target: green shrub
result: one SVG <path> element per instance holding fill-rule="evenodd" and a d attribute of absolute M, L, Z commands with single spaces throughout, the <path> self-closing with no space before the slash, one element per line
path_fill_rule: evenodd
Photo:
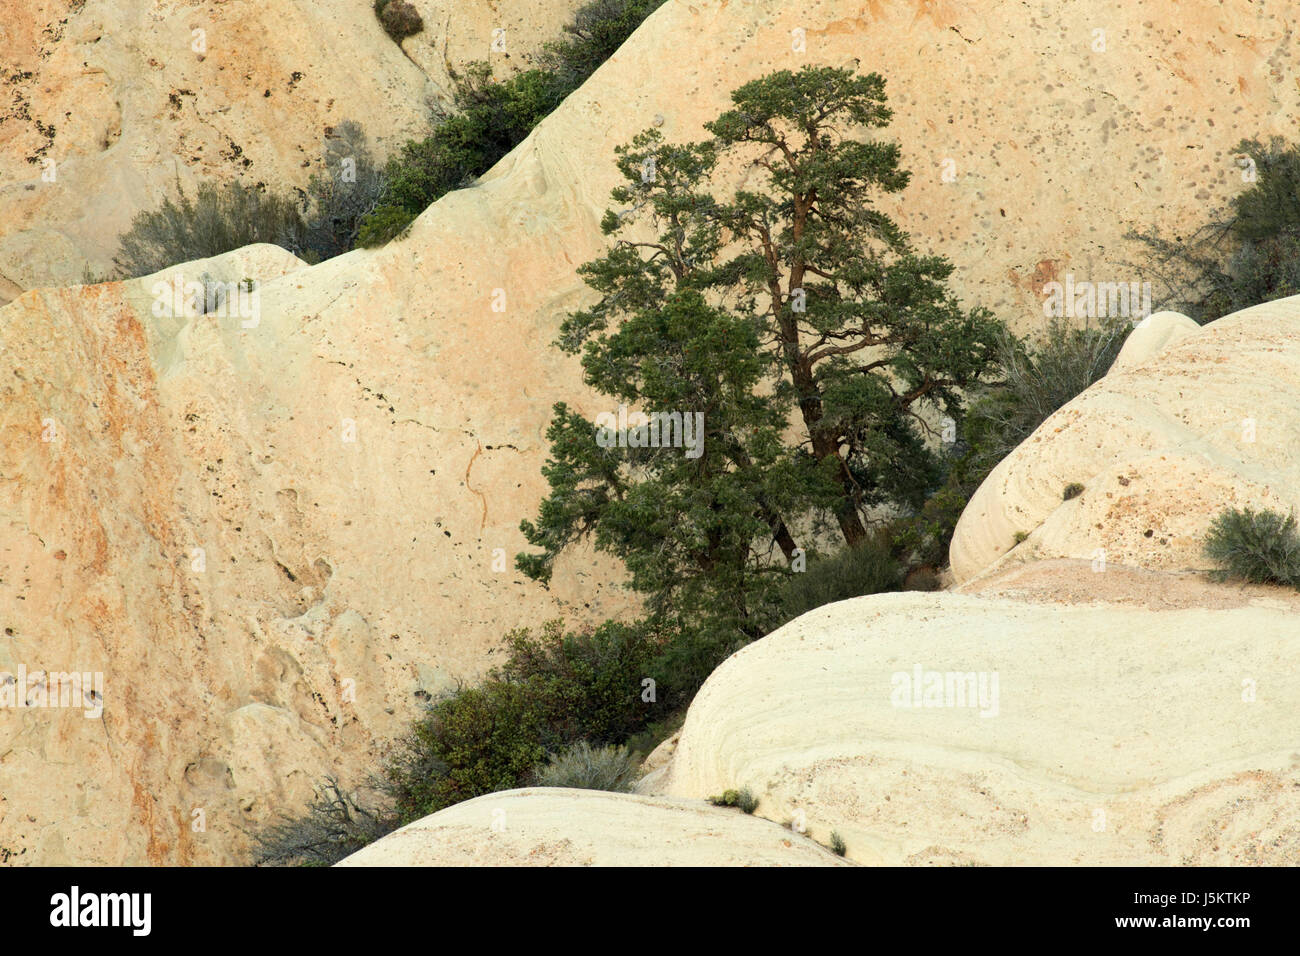
<path fill-rule="evenodd" d="M 963 479 L 960 462 L 949 462 L 949 470 L 944 483 L 930 496 L 915 514 L 899 517 L 890 523 L 889 528 L 894 553 L 905 566 L 916 569 L 941 567 L 947 563 L 948 548 L 957 523 L 971 495 L 979 483 Z"/>
<path fill-rule="evenodd" d="M 545 787 L 564 787 L 629 793 L 638 776 L 640 761 L 626 746 L 614 745 L 594 747 L 585 740 L 574 745 L 557 755 L 550 755 L 545 765 L 535 770 L 532 781 L 534 785 Z"/>
<path fill-rule="evenodd" d="M 1020 544 L 1027 540 L 1029 533 L 1022 530 L 1023 531 L 1016 531 L 1013 536 L 1015 544 Z"/>
<path fill-rule="evenodd" d="M 1300 588 L 1300 537 L 1297 533 L 1295 516 L 1267 510 L 1256 511 L 1246 508 L 1226 510 L 1216 517 L 1210 527 L 1205 544 L 1205 554 L 1223 567 L 1213 574 L 1216 579 L 1236 578 L 1255 583 L 1268 583 Z"/>
<path fill-rule="evenodd" d="M 374 246 L 389 240 L 430 205 L 449 191 L 467 187 L 515 147 L 567 94 L 553 75 L 541 70 L 526 71 L 499 82 L 492 79 L 490 66 L 484 62 L 471 63 L 464 74 L 454 74 L 456 113 L 444 116 L 429 137 L 419 141 L 407 141 L 385 167 L 388 181 L 375 213 L 363 223 L 359 238 L 361 246 Z"/>
<path fill-rule="evenodd" d="M 359 226 L 356 245 L 365 248 L 380 246 L 399 237 L 406 232 L 417 216 L 405 208 L 389 204 L 377 206 L 374 211 L 363 218 Z"/>
<path fill-rule="evenodd" d="M 405 38 L 423 31 L 423 22 L 417 10 L 406 0 L 375 0 L 373 5 L 376 14 L 384 30 L 398 44 Z"/>
<path fill-rule="evenodd" d="M 403 823 L 475 796 L 525 785 L 550 753 L 556 753 L 582 740 L 599 745 L 620 743 L 644 728 L 651 717 L 663 717 L 662 709 L 642 699 L 643 679 L 650 675 L 662 646 L 650 628 L 608 622 L 589 632 L 565 633 L 559 621 L 552 621 L 537 636 L 525 629 L 506 636 L 507 661 L 477 687 L 462 689 L 434 703 L 390 759 L 386 772 L 387 786 Z"/>
<path fill-rule="evenodd" d="M 174 203 L 169 197 L 155 210 L 141 211 L 134 217 L 131 227 L 120 239 L 120 249 L 114 261 L 120 276 L 126 278 L 148 275 L 179 263 L 216 256 L 253 243 L 273 243 L 297 254 L 304 248 L 304 223 L 293 201 L 233 182 L 225 186 L 201 184 L 193 200 L 178 186 L 179 199 Z"/>
<path fill-rule="evenodd" d="M 285 817 L 282 821 L 254 834 L 256 863 L 263 865 L 291 865 L 330 866 L 390 832 L 399 825 L 392 814 L 361 802 L 356 795 L 343 789 L 336 778 L 330 776 L 317 790 L 305 813 L 298 817 Z"/>
<path fill-rule="evenodd" d="M 722 662 L 749 643 L 753 638 L 740 632 L 721 627 L 716 629 L 680 626 L 664 632 L 667 636 L 653 665 L 652 672 L 657 682 L 657 695 L 662 713 L 671 713 L 683 710 L 687 707 L 697 691 Z"/>
<path fill-rule="evenodd" d="M 407 142 L 386 166 L 388 184 L 374 212 L 362 224 L 357 242 L 363 246 L 375 246 L 391 240 L 422 211 L 450 191 L 469 186 L 528 136 L 539 122 L 552 111 L 600 65 L 663 0 L 597 0 L 577 10 L 573 23 L 565 28 L 566 39 L 546 45 L 540 58 L 541 68 L 523 71 L 501 81 L 493 80 L 489 63 L 473 62 L 461 73 L 454 73 L 453 109 L 438 116 L 436 126 L 425 140 Z"/>
<path fill-rule="evenodd" d="M 1063 492 L 1063 500 L 1067 501 L 1076 498 L 1084 492 L 1085 486 L 1077 482 L 1068 483 Z"/>
<path fill-rule="evenodd" d="M 830 835 L 830 848 L 837 856 L 844 857 L 847 851 L 847 846 L 841 835 L 837 831 L 833 831 Z"/>
<path fill-rule="evenodd" d="M 526 630 L 515 631 L 506 638 L 508 661 L 499 671 L 499 678 L 509 683 L 528 687 L 531 693 L 545 698 L 552 730 L 564 743 L 583 739 L 597 743 L 621 742 L 645 725 L 649 710 L 641 698 L 642 684 L 659 649 L 658 637 L 645 627 L 609 622 L 592 631 L 564 633 L 559 621 L 549 622 L 537 637 Z"/>
<path fill-rule="evenodd" d="M 721 794 L 709 797 L 709 802 L 716 806 L 735 807 L 740 809 L 746 814 L 753 814 L 759 803 L 758 799 L 747 786 L 746 787 L 739 790 L 733 789 L 728 789 Z"/>
<path fill-rule="evenodd" d="M 593 0 L 575 11 L 572 23 L 563 28 L 565 38 L 545 44 L 540 59 L 541 66 L 559 77 L 562 83 L 570 89 L 576 89 L 609 58 L 651 13 L 661 6 L 664 0 Z"/>
<path fill-rule="evenodd" d="M 894 555 L 891 541 L 887 534 L 878 533 L 855 547 L 847 547 L 831 556 L 810 561 L 806 571 L 792 574 L 782 592 L 779 619 L 772 629 L 820 606 L 864 595 L 900 590 L 905 572 L 904 566 Z"/>

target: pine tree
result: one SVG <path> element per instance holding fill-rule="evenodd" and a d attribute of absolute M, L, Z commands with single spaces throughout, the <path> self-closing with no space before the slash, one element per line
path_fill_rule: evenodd
<path fill-rule="evenodd" d="M 549 434 L 552 455 L 543 471 L 552 488 L 536 523 L 522 522 L 525 537 L 543 553 L 519 556 L 519 568 L 544 582 L 559 551 L 586 535 L 627 564 L 633 588 L 648 596 L 652 613 L 702 617 L 751 637 L 761 634 L 778 582 L 797 555 L 796 528 L 816 527 L 809 520 L 829 515 L 848 545 L 862 543 L 874 508 L 917 509 L 943 476 L 923 412 L 960 419 L 962 391 L 994 372 L 998 324 L 986 310 L 963 311 L 945 285 L 953 269 L 946 259 L 914 252 L 908 236 L 871 203 L 876 192 L 899 192 L 908 182 L 896 144 L 851 138 L 846 131 L 879 128 L 890 120 L 881 77 L 812 67 L 770 74 L 735 91 L 732 108 L 707 125 L 712 141 L 673 145 L 651 128 L 616 152 L 625 183 L 611 193 L 621 212 L 607 211 L 601 227 L 616 240 L 605 255 L 578 270 L 600 299 L 564 321 L 557 345 L 581 356 L 587 385 L 637 409 L 704 412 L 705 451 L 696 459 L 672 449 L 601 447 L 596 426 L 559 404 Z M 722 163 L 747 168 L 746 185 L 724 202 L 708 191 Z"/>

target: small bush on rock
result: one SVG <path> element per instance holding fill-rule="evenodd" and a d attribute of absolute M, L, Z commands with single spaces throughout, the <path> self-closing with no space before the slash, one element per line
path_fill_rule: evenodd
<path fill-rule="evenodd" d="M 547 44 L 539 60 L 541 66 L 498 81 L 493 78 L 489 63 L 473 62 L 460 73 L 454 73 L 453 109 L 438 115 L 434 129 L 424 140 L 408 141 L 387 165 L 388 186 L 374 212 L 364 220 L 357 243 L 366 247 L 380 245 L 399 235 L 423 210 L 450 191 L 470 186 L 518 144 L 602 63 L 663 0 L 597 0 L 578 9 L 562 40 Z M 386 12 L 406 0 L 380 0 L 375 7 L 382 20 Z"/>
<path fill-rule="evenodd" d="M 546 765 L 536 770 L 533 776 L 533 784 L 544 787 L 566 787 L 617 792 L 630 792 L 637 778 L 639 763 L 637 755 L 620 745 L 593 746 L 586 741 L 582 741 L 559 754 L 550 756 Z"/>
<path fill-rule="evenodd" d="M 1277 136 L 1265 143 L 1251 139 L 1238 143 L 1234 156 L 1249 186 L 1234 198 L 1230 216 L 1206 223 L 1186 238 L 1171 239 L 1151 233 L 1133 232 L 1127 237 L 1142 242 L 1147 250 L 1142 269 L 1160 285 L 1159 308 L 1178 310 L 1204 324 L 1236 311 L 1300 292 L 1300 147 Z"/>
<path fill-rule="evenodd" d="M 900 590 L 905 574 L 904 565 L 894 556 L 891 542 L 885 533 L 872 536 L 856 547 L 847 547 L 831 556 L 812 560 L 805 571 L 791 574 L 783 592 L 780 608 L 780 620 L 774 628 L 820 606 L 864 595 Z"/>
<path fill-rule="evenodd" d="M 1210 527 L 1205 544 L 1205 554 L 1223 567 L 1213 574 L 1216 579 L 1238 578 L 1249 582 L 1282 585 L 1300 589 L 1300 542 L 1295 515 L 1284 515 L 1274 511 L 1245 509 L 1227 509 L 1216 517 Z"/>
<path fill-rule="evenodd" d="M 324 171 L 311 177 L 307 189 L 307 209 L 303 237 L 308 261 L 321 261 L 350 251 L 357 243 L 362 220 L 375 211 L 386 186 L 386 174 L 370 153 L 364 131 L 358 122 L 346 119 L 331 130 L 324 143 Z"/>
<path fill-rule="evenodd" d="M 120 239 L 120 249 L 114 261 L 120 276 L 126 278 L 148 275 L 179 263 L 216 256 L 255 243 L 273 243 L 297 254 L 303 249 L 304 223 L 293 201 L 234 182 L 224 186 L 202 184 L 192 199 L 178 186 L 178 199 L 174 203 L 169 197 L 155 210 L 140 211 L 134 218 L 131 227 Z"/>
<path fill-rule="evenodd" d="M 406 0 L 375 0 L 374 9 L 383 28 L 394 42 L 400 43 L 403 39 L 422 31 L 424 26 L 418 11 Z"/>
<path fill-rule="evenodd" d="M 642 698 L 643 679 L 653 672 L 661 648 L 657 634 L 645 628 L 608 621 L 591 632 L 565 632 L 560 621 L 547 623 L 537 635 L 523 628 L 506 636 L 507 661 L 478 686 L 461 690 L 433 704 L 390 761 L 387 771 L 388 787 L 404 823 L 475 796 L 525 785 L 550 753 L 558 753 L 583 740 L 596 745 L 621 743 L 665 712 Z"/>
<path fill-rule="evenodd" d="M 753 814 L 759 803 L 758 799 L 747 786 L 746 787 L 741 789 L 728 789 L 721 794 L 709 797 L 709 801 L 713 806 L 736 807 L 746 814 Z"/>

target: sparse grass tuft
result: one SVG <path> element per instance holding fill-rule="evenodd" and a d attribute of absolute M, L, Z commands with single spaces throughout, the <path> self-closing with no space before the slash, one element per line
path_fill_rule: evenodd
<path fill-rule="evenodd" d="M 561 753 L 549 756 L 547 764 L 533 772 L 534 785 L 544 787 L 566 787 L 617 792 L 630 792 L 637 777 L 640 761 L 626 746 L 612 745 L 593 747 L 586 741 L 581 741 Z"/>
<path fill-rule="evenodd" d="M 844 857 L 847 851 L 847 846 L 841 835 L 837 831 L 833 831 L 830 835 L 830 848 L 837 856 Z"/>

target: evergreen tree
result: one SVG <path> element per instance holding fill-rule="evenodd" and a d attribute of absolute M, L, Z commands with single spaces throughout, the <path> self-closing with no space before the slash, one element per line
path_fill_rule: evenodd
<path fill-rule="evenodd" d="M 714 139 L 675 146 L 650 129 L 616 152 L 625 183 L 611 194 L 623 211 L 608 211 L 601 226 L 617 239 L 605 255 L 578 270 L 600 300 L 564 321 L 558 345 L 582 357 L 586 384 L 642 411 L 703 411 L 705 443 L 699 459 L 666 448 L 602 448 L 597 427 L 557 404 L 545 474 L 552 488 L 536 522 L 521 527 L 540 554 L 519 556 L 520 569 L 545 582 L 555 556 L 571 543 L 592 533 L 597 547 L 620 556 L 653 612 L 731 627 L 750 637 L 762 634 L 786 562 L 796 558 L 795 528 L 809 528 L 809 517 L 830 514 L 849 546 L 864 541 L 869 512 L 882 505 L 915 510 L 943 478 L 921 410 L 961 418 L 961 391 L 994 372 L 998 324 L 985 310 L 963 311 L 944 286 L 953 268 L 944 258 L 915 253 L 906 234 L 871 204 L 875 192 L 899 192 L 907 183 L 896 144 L 850 139 L 842 130 L 882 127 L 890 118 L 881 77 L 811 66 L 796 73 L 784 70 L 743 86 L 732 95 L 734 107 L 706 126 Z M 708 191 L 723 160 L 749 167 L 746 185 L 725 203 Z"/>

